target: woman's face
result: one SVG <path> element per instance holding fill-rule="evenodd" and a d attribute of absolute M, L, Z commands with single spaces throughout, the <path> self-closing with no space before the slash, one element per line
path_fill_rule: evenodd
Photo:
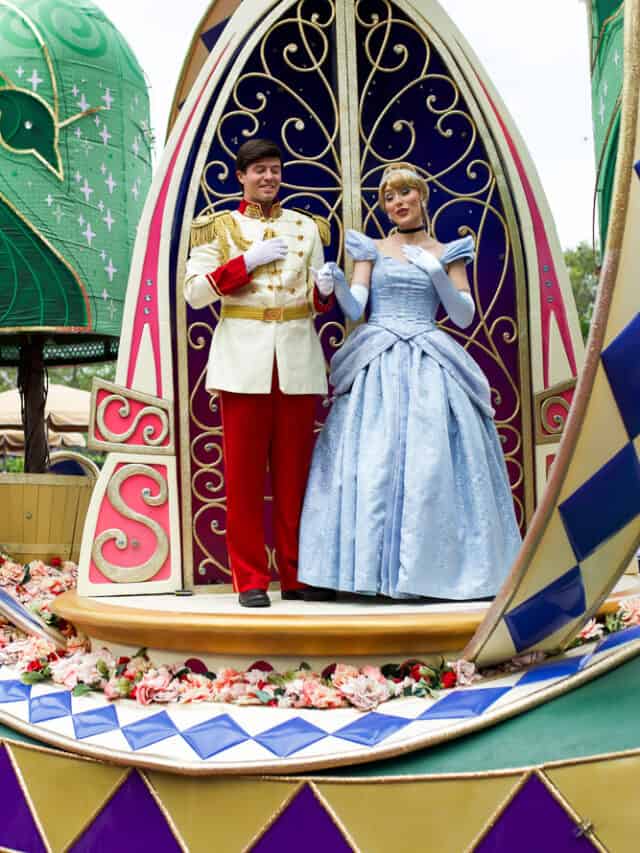
<path fill-rule="evenodd" d="M 385 211 L 393 223 L 400 228 L 410 228 L 419 226 L 423 221 L 423 213 L 420 193 L 418 189 L 407 185 L 396 187 L 388 186 L 383 193 Z"/>

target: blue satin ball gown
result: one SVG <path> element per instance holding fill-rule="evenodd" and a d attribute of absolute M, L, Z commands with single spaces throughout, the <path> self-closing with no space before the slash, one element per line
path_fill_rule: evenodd
<path fill-rule="evenodd" d="M 471 356 L 434 322 L 440 299 L 428 275 L 414 265 L 382 255 L 368 237 L 349 230 L 345 244 L 353 259 L 373 261 L 368 320 L 356 329 L 332 359 L 330 380 L 336 394 L 331 410 L 315 447 L 301 520 L 298 578 L 307 584 L 363 594 L 408 598 L 419 596 L 463 600 L 496 595 L 521 544 L 504 459 L 494 422 L 488 380 Z M 473 238 L 467 237 L 446 244 L 441 263 L 473 259 Z"/>

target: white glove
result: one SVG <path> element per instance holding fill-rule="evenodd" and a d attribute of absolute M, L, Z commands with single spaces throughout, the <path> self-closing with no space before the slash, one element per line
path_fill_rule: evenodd
<path fill-rule="evenodd" d="M 271 262 L 282 260 L 287 256 L 288 248 L 285 238 L 277 237 L 262 241 L 256 241 L 244 254 L 245 265 L 249 274 L 258 267 Z"/>
<path fill-rule="evenodd" d="M 311 270 L 314 282 L 321 296 L 325 299 L 329 297 L 334 292 L 334 279 L 331 264 L 326 262 L 318 271 L 312 267 Z"/>
<path fill-rule="evenodd" d="M 430 252 L 420 247 L 404 244 L 401 249 L 409 262 L 414 264 L 428 274 L 437 292 L 444 307 L 452 321 L 461 328 L 467 328 L 472 322 L 475 311 L 475 306 L 471 294 L 467 291 L 458 290 L 449 277 L 438 259 Z"/>
<path fill-rule="evenodd" d="M 350 287 L 346 280 L 344 273 L 335 262 L 327 262 L 316 274 L 313 270 L 318 289 L 320 280 L 331 278 L 331 290 L 335 289 L 336 298 L 342 310 L 347 317 L 354 322 L 361 318 L 368 300 L 369 288 L 361 284 L 354 284 Z"/>

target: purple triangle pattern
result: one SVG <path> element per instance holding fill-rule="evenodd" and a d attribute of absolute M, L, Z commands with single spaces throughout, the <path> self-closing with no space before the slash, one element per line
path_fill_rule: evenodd
<path fill-rule="evenodd" d="M 32 853 L 46 853 L 46 849 L 19 783 L 5 747 L 0 744 L 0 847 Z"/>
<path fill-rule="evenodd" d="M 162 851 L 162 853 L 177 853 L 181 850 L 161 810 L 138 773 L 133 771 L 83 834 L 70 849 L 70 853 L 96 853 L 96 851 L 121 850 L 130 853 L 150 853 L 150 851 Z"/>
<path fill-rule="evenodd" d="M 589 839 L 579 834 L 578 827 L 537 776 L 532 776 L 515 796 L 496 823 L 475 849 L 475 853 L 502 853 L 513 850 L 519 853 L 591 853 L 596 849 Z"/>
<path fill-rule="evenodd" d="M 309 786 L 305 785 L 295 796 L 283 812 L 251 849 L 251 853 L 281 853 L 286 850 L 303 850 L 307 853 L 353 853 L 352 849 L 334 823 L 332 818 L 318 800 Z"/>

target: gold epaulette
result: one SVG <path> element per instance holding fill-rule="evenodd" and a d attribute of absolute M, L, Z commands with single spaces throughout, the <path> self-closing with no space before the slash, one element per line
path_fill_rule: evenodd
<path fill-rule="evenodd" d="M 307 216 L 313 219 L 318 229 L 323 246 L 329 246 L 331 242 L 331 230 L 329 220 L 322 216 L 317 214 L 312 214 L 303 209 L 297 208 L 290 208 L 297 213 Z"/>
<path fill-rule="evenodd" d="M 250 248 L 251 242 L 242 236 L 241 229 L 229 210 L 214 212 L 208 212 L 200 215 L 193 220 L 191 228 L 191 248 L 215 242 L 220 254 L 220 260 L 222 264 L 230 260 L 231 252 L 230 240 L 238 251 L 243 252 Z"/>

